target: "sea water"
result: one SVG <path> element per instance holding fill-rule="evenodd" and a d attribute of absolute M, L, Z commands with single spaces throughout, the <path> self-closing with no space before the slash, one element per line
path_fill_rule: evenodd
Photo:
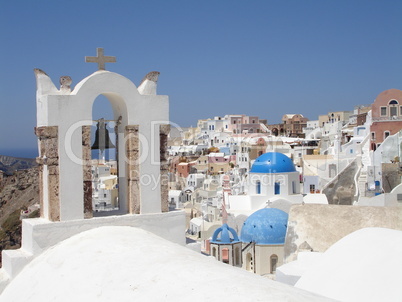
<path fill-rule="evenodd" d="M 36 148 L 27 148 L 23 149 L 0 149 L 0 155 L 8 156 L 12 157 L 23 158 L 34 158 L 38 157 L 38 149 Z"/>

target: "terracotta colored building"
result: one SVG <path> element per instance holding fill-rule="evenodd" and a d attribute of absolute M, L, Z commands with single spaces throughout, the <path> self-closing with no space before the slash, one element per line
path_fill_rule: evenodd
<path fill-rule="evenodd" d="M 285 114 L 282 118 L 285 135 L 291 137 L 304 137 L 303 128 L 307 126 L 307 121 L 309 120 L 302 115 L 300 114 Z"/>
<path fill-rule="evenodd" d="M 267 125 L 267 127 L 270 131 L 271 130 L 272 135 L 277 136 L 283 136 L 284 134 L 284 126 L 281 122 L 281 124 L 275 124 Z"/>
<path fill-rule="evenodd" d="M 370 128 L 371 134 L 371 149 L 374 150 L 390 135 L 392 135 L 398 132 L 402 129 L 402 91 L 397 89 L 390 89 L 380 93 L 377 97 L 372 105 L 372 124 Z"/>

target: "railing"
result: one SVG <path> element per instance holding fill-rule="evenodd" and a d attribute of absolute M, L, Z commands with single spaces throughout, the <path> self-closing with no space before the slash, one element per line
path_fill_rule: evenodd
<path fill-rule="evenodd" d="M 384 117 L 372 117 L 372 120 L 373 122 L 378 121 L 391 121 L 389 122 L 396 121 L 402 121 L 402 116 L 396 116 L 388 117 L 390 116 L 386 116 Z"/>

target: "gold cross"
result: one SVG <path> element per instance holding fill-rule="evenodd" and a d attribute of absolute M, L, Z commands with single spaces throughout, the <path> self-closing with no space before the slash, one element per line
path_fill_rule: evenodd
<path fill-rule="evenodd" d="M 104 52 L 103 48 L 97 48 L 97 56 L 95 57 L 86 56 L 85 58 L 85 62 L 90 62 L 99 64 L 98 65 L 98 69 L 101 70 L 105 70 L 105 63 L 115 63 L 116 61 L 116 57 L 112 56 L 104 56 Z"/>

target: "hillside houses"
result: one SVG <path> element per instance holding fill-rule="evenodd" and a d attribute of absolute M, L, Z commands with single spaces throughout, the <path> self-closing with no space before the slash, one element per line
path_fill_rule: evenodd
<path fill-rule="evenodd" d="M 401 171 L 400 162 L 402 127 L 398 122 L 402 115 L 402 110 L 398 106 L 402 104 L 401 91 L 394 89 L 380 93 L 372 105 L 357 105 L 353 110 L 331 112 L 321 115 L 315 120 L 309 120 L 301 114 L 286 114 L 282 116 L 282 123 L 271 125 L 257 116 L 231 115 L 199 120 L 196 127 L 184 129 L 169 141 L 170 167 L 171 200 L 176 208 L 184 208 L 188 216 L 188 225 L 189 235 L 206 241 L 212 235 L 213 231 L 225 221 L 229 221 L 229 226 L 239 229 L 239 222 L 259 208 L 269 207 L 288 208 L 285 201 L 295 193 L 287 193 L 286 198 L 275 196 L 276 188 L 267 189 L 263 192 L 273 192 L 271 196 L 259 196 L 259 189 L 250 182 L 250 170 L 258 158 L 267 153 L 278 153 L 283 154 L 292 161 L 297 181 L 293 180 L 288 190 L 301 194 L 288 200 L 299 203 L 308 203 L 357 205 L 380 205 L 399 204 L 397 194 L 393 190 L 401 184 Z M 258 201 L 248 210 L 242 209 L 243 196 L 255 196 Z M 231 198 L 237 202 L 231 203 Z M 236 222 L 236 216 L 240 217 Z"/>

